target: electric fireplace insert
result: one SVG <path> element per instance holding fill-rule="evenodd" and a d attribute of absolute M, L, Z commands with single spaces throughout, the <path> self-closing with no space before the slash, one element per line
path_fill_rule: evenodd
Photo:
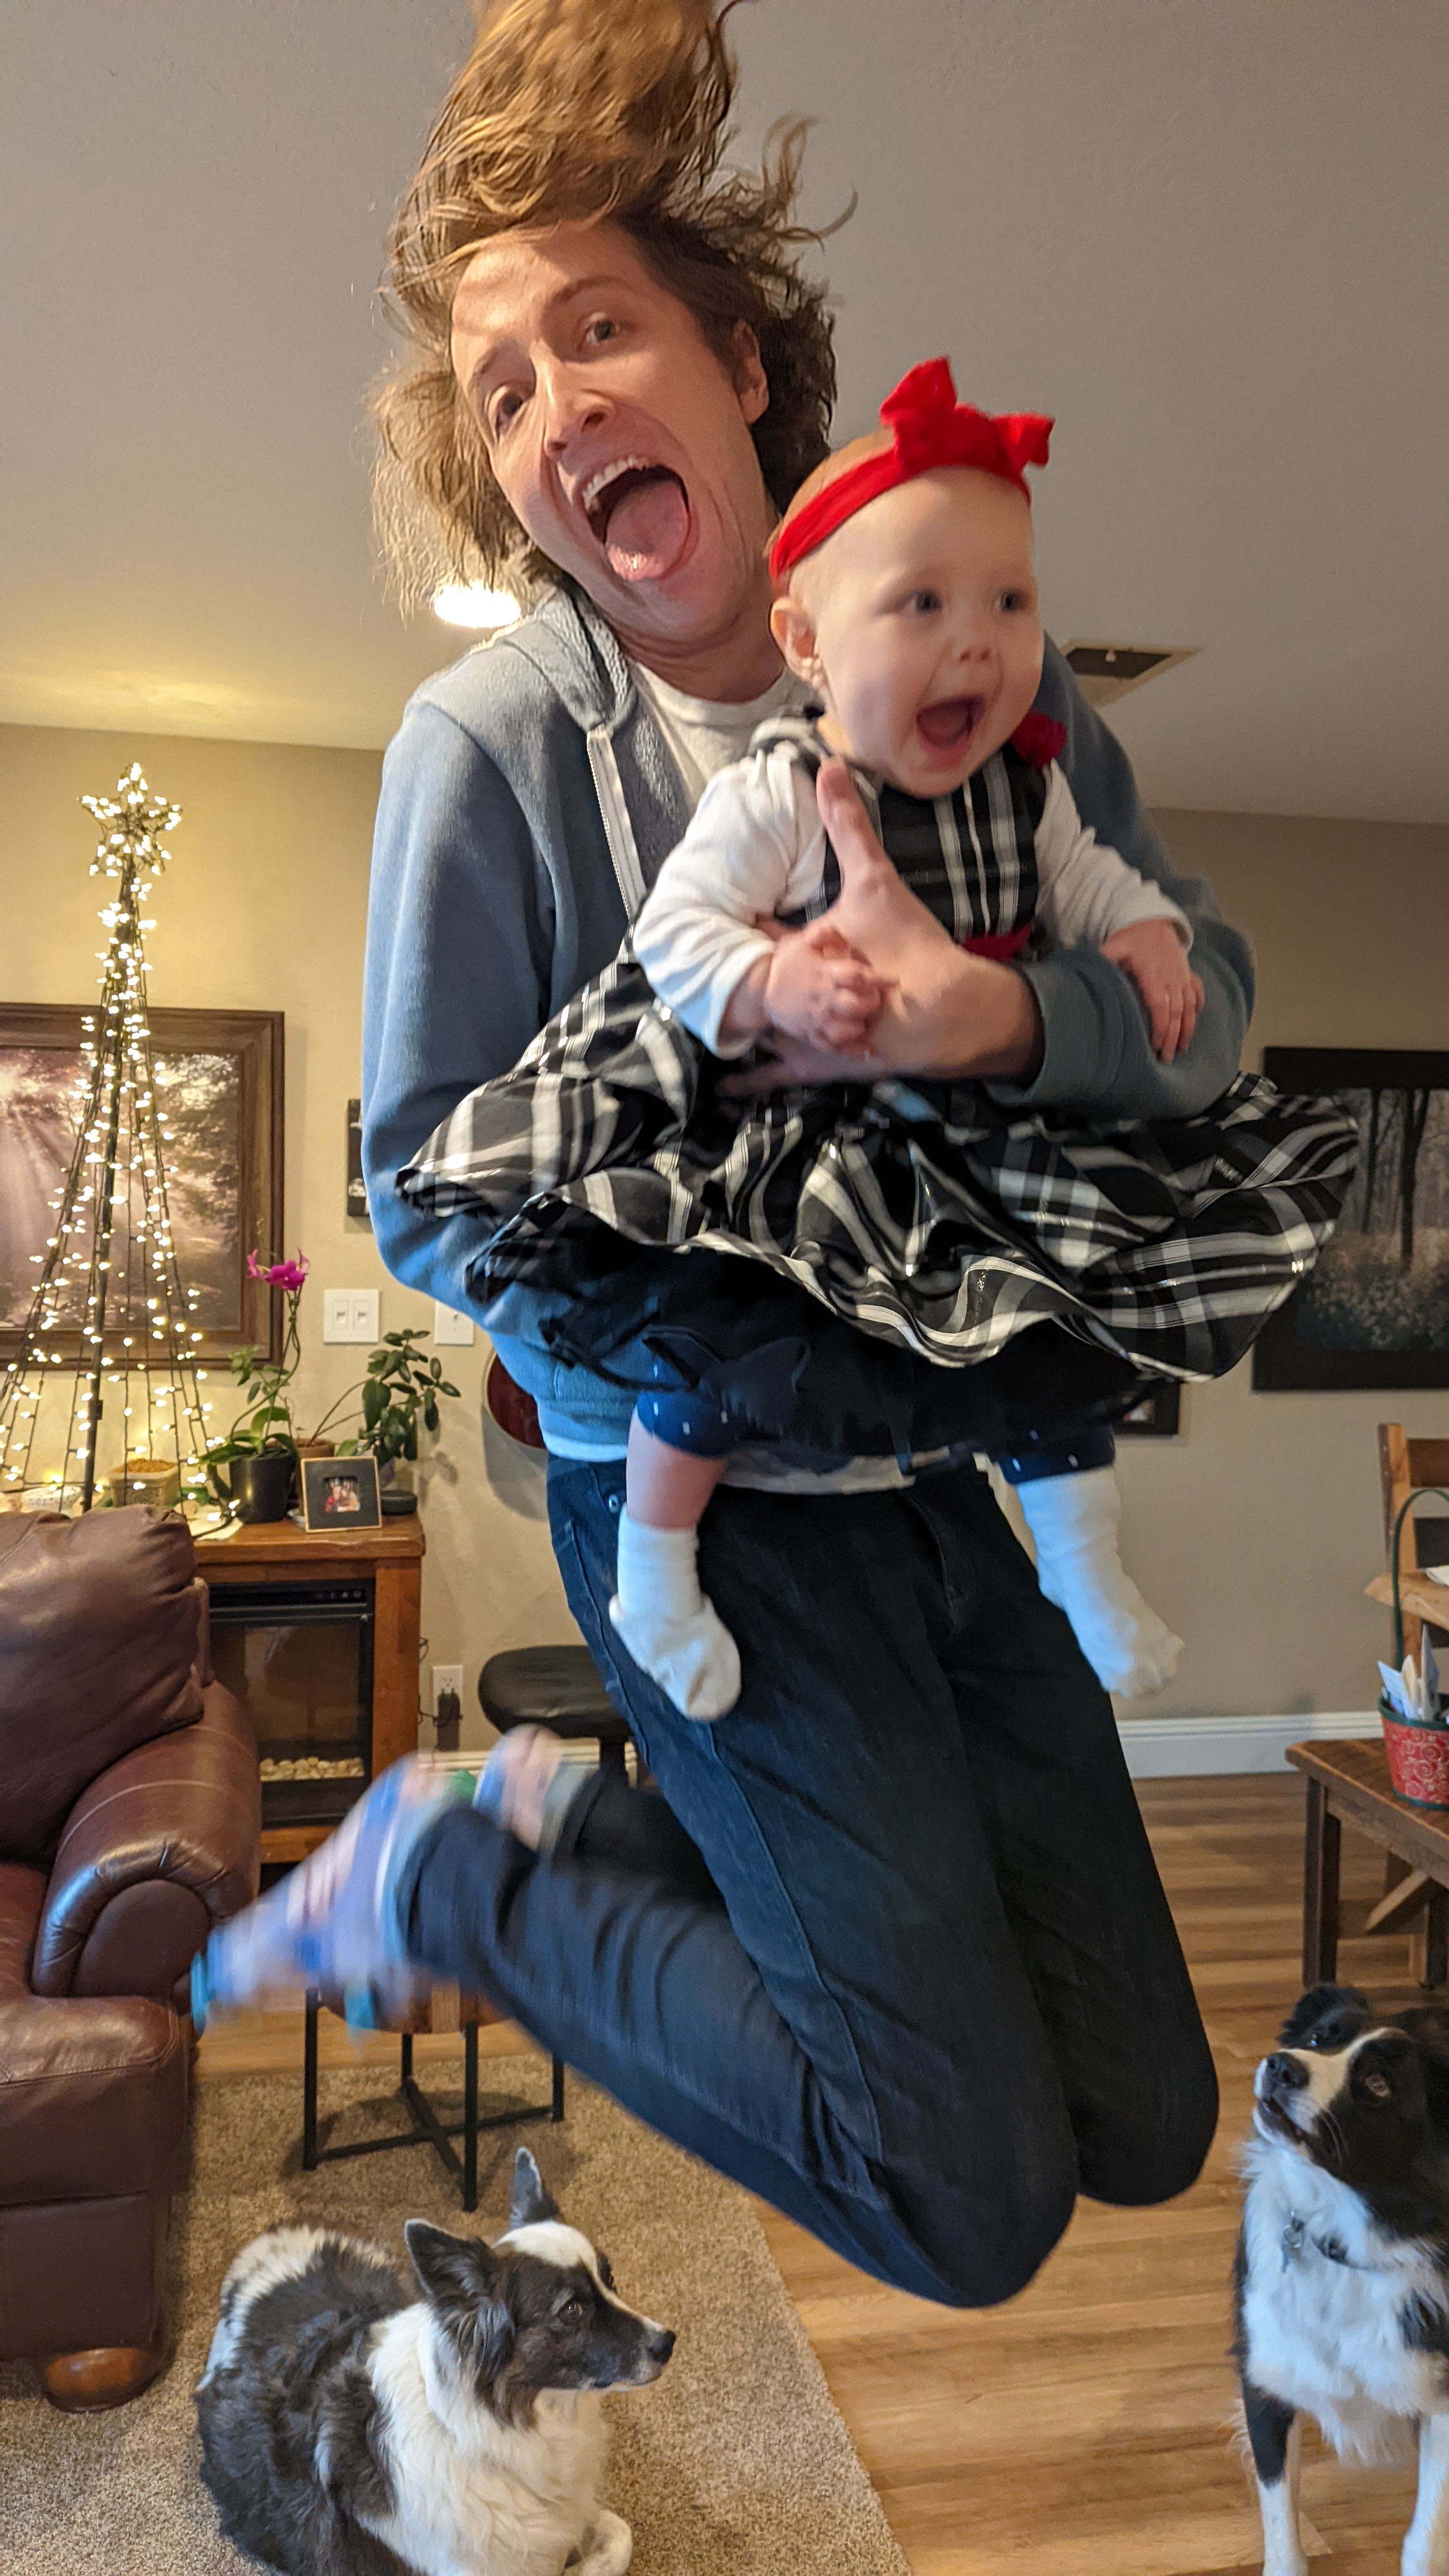
<path fill-rule="evenodd" d="M 211 1653 L 217 1678 L 234 1693 L 249 1715 L 256 1738 L 261 1783 L 263 1828 L 334 1825 L 361 1794 L 371 1775 L 374 1611 L 374 1583 L 371 1579 L 299 1578 L 282 1581 L 215 1584 L 210 1595 Z"/>

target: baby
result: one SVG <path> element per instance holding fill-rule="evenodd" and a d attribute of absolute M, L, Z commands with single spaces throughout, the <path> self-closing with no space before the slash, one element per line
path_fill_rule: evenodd
<path fill-rule="evenodd" d="M 850 762 L 907 880 L 930 901 L 968 870 L 990 880 L 969 889 L 981 922 L 964 944 L 1003 961 L 1022 953 L 1036 933 L 1061 946 L 1090 941 L 1132 978 L 1149 1013 L 1155 1051 L 1168 1062 L 1189 1043 L 1204 996 L 1188 960 L 1192 932 L 1183 912 L 1082 824 L 1061 769 L 1048 767 L 1038 812 L 1021 814 L 1001 758 L 1031 715 L 1044 657 L 1024 465 L 1046 463 L 1050 423 L 1032 416 L 995 423 L 958 405 L 945 361 L 915 369 L 883 409 L 884 429 L 839 451 L 802 486 L 773 541 L 773 632 L 786 660 L 820 706 L 816 729 L 783 725 L 712 782 L 634 925 L 634 948 L 655 992 L 716 1057 L 741 1056 L 780 1033 L 866 1060 L 890 990 L 829 920 L 830 860 L 814 788 L 822 752 Z M 613 1620 L 631 1653 L 691 1715 L 721 1714 L 739 1692 L 736 1648 L 697 1585 L 696 1526 L 735 1445 L 725 1418 L 706 1419 L 694 1397 L 642 1396 L 631 1431 Z M 1168 1679 L 1180 1648 L 1120 1568 L 1110 1435 L 1096 1465 L 1043 1474 L 1052 1453 L 1034 1451 L 1020 1496 L 1043 1558 L 1043 1587 L 1067 1609 L 1100 1678 L 1121 1691 L 1152 1689 Z M 947 801 L 970 782 L 972 807 L 1013 816 L 1012 843 L 1029 840 L 1036 896 L 986 833 L 966 846 Z M 901 470 L 911 431 L 951 424 L 959 452 L 923 471 Z"/>

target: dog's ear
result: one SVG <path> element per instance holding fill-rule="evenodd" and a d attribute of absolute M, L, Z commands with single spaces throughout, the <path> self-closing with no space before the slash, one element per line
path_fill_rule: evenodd
<path fill-rule="evenodd" d="M 1442 2142 L 1449 2142 L 1449 2012 L 1442 2006 L 1414 2007 L 1393 2017 L 1395 2025 L 1403 2029 L 1417 2045 L 1427 2100 L 1436 2130 Z"/>
<path fill-rule="evenodd" d="M 1370 2017 L 1368 1999 L 1359 1989 L 1321 1982 L 1305 1990 L 1278 2035 L 1278 2045 L 1287 2048 L 1312 2046 L 1332 2051 L 1345 2046 L 1365 2027 Z"/>
<path fill-rule="evenodd" d="M 483 2240 L 459 2238 L 424 2220 L 415 2218 L 405 2223 L 404 2236 L 422 2290 L 432 2303 L 442 2306 L 473 2305 L 492 2294 L 497 2266 L 492 2250 Z"/>
<path fill-rule="evenodd" d="M 405 2239 L 419 2282 L 462 2366 L 472 2374 L 480 2389 L 495 2379 L 512 2352 L 515 2323 L 505 2296 L 504 2266 L 485 2241 L 456 2237 L 424 2220 L 413 2219 L 405 2224 Z"/>
<path fill-rule="evenodd" d="M 1390 2017 L 1393 2025 L 1401 2028 L 1428 2050 L 1439 2056 L 1449 2058 L 1449 2010 L 1439 2004 L 1412 2008 Z"/>
<path fill-rule="evenodd" d="M 509 2224 L 512 2229 L 558 2219 L 560 2215 L 559 2207 L 545 2185 L 534 2157 L 526 2147 L 519 2146 L 511 2178 Z"/>

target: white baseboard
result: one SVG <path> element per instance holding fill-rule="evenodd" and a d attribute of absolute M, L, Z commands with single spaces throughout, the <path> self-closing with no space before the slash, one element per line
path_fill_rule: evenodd
<path fill-rule="evenodd" d="M 1119 1716 L 1118 1724 L 1131 1775 L 1136 1778 L 1274 1772 L 1284 1768 L 1285 1747 L 1296 1742 L 1378 1736 L 1379 1722 L 1376 1710 L 1275 1716 L 1194 1715 L 1147 1717 Z"/>

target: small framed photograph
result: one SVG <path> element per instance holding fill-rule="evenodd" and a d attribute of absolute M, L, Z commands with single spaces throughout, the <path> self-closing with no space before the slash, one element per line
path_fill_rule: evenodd
<path fill-rule="evenodd" d="M 338 1535 L 381 1527 L 382 1520 L 377 1463 L 370 1455 L 347 1457 L 311 1457 L 301 1460 L 304 1521 L 308 1531 Z"/>
<path fill-rule="evenodd" d="M 1164 1380 L 1113 1426 L 1118 1435 L 1172 1438 L 1179 1436 L 1182 1429 L 1182 1390 L 1179 1382 Z"/>

